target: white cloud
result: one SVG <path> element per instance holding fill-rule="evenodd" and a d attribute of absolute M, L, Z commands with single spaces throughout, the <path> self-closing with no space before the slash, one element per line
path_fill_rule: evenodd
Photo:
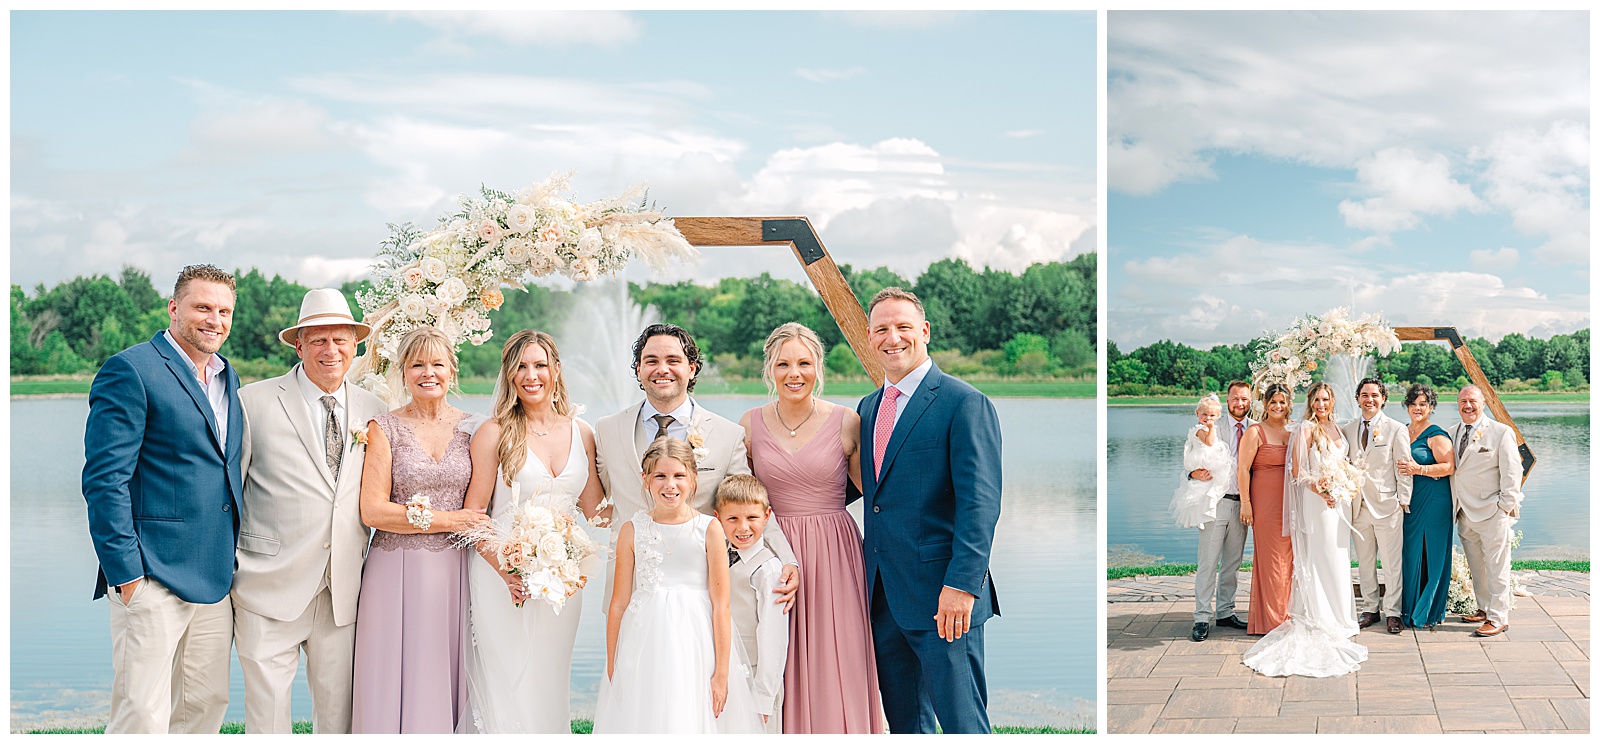
<path fill-rule="evenodd" d="M 898 29 L 907 28 L 925 28 L 955 23 L 973 14 L 969 11 L 945 11 L 925 10 L 905 11 L 883 10 L 871 10 L 869 11 L 834 11 L 825 13 L 826 16 L 842 18 L 854 25 L 866 27 Z"/>
<path fill-rule="evenodd" d="M 530 110 L 590 118 L 628 118 L 663 122 L 684 120 L 693 101 L 704 101 L 712 95 L 710 89 L 698 83 L 682 81 L 662 81 L 621 84 L 599 83 L 576 79 L 484 73 L 445 73 L 423 76 L 398 76 L 368 73 L 331 73 L 293 78 L 289 84 L 304 92 L 343 102 L 379 107 L 388 110 L 409 110 L 437 115 L 444 113 L 483 120 L 512 119 Z M 440 101 L 449 101 L 449 105 L 441 108 Z"/>
<path fill-rule="evenodd" d="M 1519 253 L 1515 248 L 1503 247 L 1497 250 L 1472 250 L 1469 255 L 1470 264 L 1474 269 L 1485 272 L 1504 272 L 1516 266 L 1520 258 Z"/>
<path fill-rule="evenodd" d="M 794 73 L 802 78 L 815 83 L 823 84 L 838 80 L 846 80 L 866 74 L 867 69 L 857 66 L 852 68 L 842 69 L 797 68 Z"/>
<path fill-rule="evenodd" d="M 1207 178 L 1206 153 L 1216 151 L 1261 155 L 1319 166 L 1348 168 L 1388 147 L 1410 147 L 1442 152 L 1463 152 L 1508 130 L 1560 119 L 1588 119 L 1588 19 L 1585 13 L 1421 13 L 1159 12 L 1113 11 L 1107 15 L 1110 187 L 1132 194 L 1154 193 L 1174 181 Z"/>
<path fill-rule="evenodd" d="M 1039 129 L 1026 129 L 1009 131 L 1004 133 L 1004 137 L 1015 139 L 1025 139 L 1035 137 L 1045 133 L 1045 130 Z"/>
<path fill-rule="evenodd" d="M 1417 271 L 1387 263 L 1377 254 L 1355 255 L 1334 246 L 1311 243 L 1268 243 L 1243 235 L 1204 235 L 1179 254 L 1127 260 L 1113 276 L 1109 306 L 1110 336 L 1126 351 L 1163 339 L 1172 339 L 1205 349 L 1216 344 L 1242 343 L 1285 327 L 1297 315 L 1323 312 L 1337 306 L 1351 306 L 1359 313 L 1379 311 L 1392 326 L 1454 325 L 1467 335 L 1496 339 L 1509 332 L 1548 334 L 1575 330 L 1589 325 L 1588 295 L 1551 296 L 1528 287 L 1510 285 L 1487 267 L 1474 266 L 1474 271 Z M 1504 251 L 1490 257 L 1505 260 Z"/>
<path fill-rule="evenodd" d="M 865 146 L 837 142 L 809 148 L 791 148 L 774 152 L 748 182 L 747 192 L 739 201 L 744 208 L 760 214 L 794 213 L 807 215 L 820 230 L 842 211 L 864 208 L 881 199 L 916 197 L 948 201 L 956 197 L 937 152 L 920 140 L 896 138 Z"/>
<path fill-rule="evenodd" d="M 444 32 L 446 39 L 454 41 L 454 37 L 484 37 L 521 45 L 590 45 L 613 47 L 638 39 L 641 25 L 627 12 L 611 10 L 587 11 L 553 10 L 471 10 L 451 11 L 429 10 L 425 11 L 389 11 L 389 17 L 417 21 Z"/>
<path fill-rule="evenodd" d="M 1525 234 L 1548 236 L 1548 241 L 1535 252 L 1540 258 L 1550 263 L 1586 263 L 1589 258 L 1589 129 L 1586 124 L 1574 121 L 1558 121 L 1542 132 L 1532 128 L 1522 128 L 1499 133 L 1489 145 L 1474 151 L 1474 159 L 1488 162 L 1482 178 L 1486 182 L 1485 199 L 1510 213 L 1515 227 Z"/>
<path fill-rule="evenodd" d="M 1339 202 L 1339 210 L 1347 225 L 1353 228 L 1381 233 L 1388 233 L 1415 228 L 1425 214 L 1445 216 L 1462 209 L 1481 209 L 1480 203 L 1469 187 L 1451 177 L 1449 163 L 1443 155 L 1422 156 L 1406 148 L 1386 148 L 1357 163 L 1357 178 L 1363 189 L 1376 195 L 1359 202 L 1348 200 Z"/>
<path fill-rule="evenodd" d="M 271 100 L 251 103 L 225 110 L 210 110 L 198 115 L 191 127 L 191 150 L 180 156 L 183 161 L 191 163 L 226 164 L 285 154 L 325 151 L 335 147 L 338 143 L 329 128 L 331 121 L 326 111 L 303 100 Z"/>

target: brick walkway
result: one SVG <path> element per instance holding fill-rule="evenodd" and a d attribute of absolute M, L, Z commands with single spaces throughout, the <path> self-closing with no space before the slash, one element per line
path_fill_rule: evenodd
<path fill-rule="evenodd" d="M 1369 659 L 1356 674 L 1334 678 L 1272 678 L 1256 674 L 1240 661 L 1255 639 L 1238 630 L 1213 627 L 1207 642 L 1189 642 L 1193 605 L 1193 576 L 1108 581 L 1107 729 L 1108 733 L 1433 733 L 1587 732 L 1589 728 L 1589 574 L 1553 571 L 1515 573 L 1529 596 L 1519 596 L 1508 633 L 1488 640 L 1470 636 L 1475 625 L 1462 624 L 1452 615 L 1432 632 L 1407 629 L 1397 636 L 1386 633 L 1380 624 L 1364 630 L 1357 640 L 1368 648 Z M 1241 574 L 1239 613 L 1248 614 L 1248 574 Z"/>

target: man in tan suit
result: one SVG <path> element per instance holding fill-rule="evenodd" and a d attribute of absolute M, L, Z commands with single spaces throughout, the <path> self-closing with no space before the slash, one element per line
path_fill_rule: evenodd
<path fill-rule="evenodd" d="M 664 435 L 684 440 L 693 447 L 697 463 L 697 489 L 690 504 L 703 513 L 713 514 L 714 496 L 725 475 L 751 473 L 744 443 L 744 430 L 739 425 L 703 408 L 689 396 L 703 362 L 691 334 L 674 324 L 654 324 L 645 329 L 633 346 L 634 369 L 647 400 L 600 419 L 595 426 L 597 471 L 611 505 L 612 544 L 621 525 L 631 519 L 636 512 L 647 509 L 641 473 L 642 453 L 655 438 Z M 792 602 L 799 583 L 798 562 L 774 519 L 766 531 L 768 545 L 784 564 L 782 593 L 786 602 Z M 604 607 L 609 607 L 614 561 L 608 564 Z"/>
<path fill-rule="evenodd" d="M 1410 446 L 1406 425 L 1386 416 L 1382 411 L 1386 398 L 1386 387 L 1380 378 L 1365 378 L 1357 386 L 1357 400 L 1362 416 L 1342 427 L 1351 462 L 1362 468 L 1366 476 L 1362 490 L 1352 502 L 1352 523 L 1356 536 L 1356 551 L 1359 568 L 1360 594 L 1357 604 L 1360 628 L 1365 628 L 1385 619 L 1387 632 L 1398 635 L 1401 631 L 1403 509 L 1409 507 L 1413 478 L 1397 474 L 1397 461 Z M 1387 579 L 1380 608 L 1377 562 L 1381 559 Z"/>
<path fill-rule="evenodd" d="M 291 733 L 290 689 L 304 648 L 316 733 L 350 733 L 354 638 L 360 578 L 369 532 L 360 520 L 359 493 L 365 449 L 350 434 L 389 409 L 377 396 L 343 379 L 371 328 L 354 320 L 342 294 L 336 289 L 316 289 L 305 295 L 298 324 L 281 332 L 280 340 L 294 347 L 301 361 L 285 375 L 247 385 L 239 392 L 245 416 L 244 485 L 240 535 L 232 593 L 235 616 L 235 643 L 245 682 L 245 725 L 249 733 Z"/>
<path fill-rule="evenodd" d="M 1508 426 L 1484 416 L 1484 395 L 1480 388 L 1471 384 L 1460 391 L 1458 401 L 1461 422 L 1451 429 L 1451 436 L 1456 452 L 1451 488 L 1458 531 L 1473 583 L 1473 591 L 1479 612 L 1462 618 L 1467 622 L 1483 622 L 1473 635 L 1483 637 L 1498 635 L 1509 628 L 1510 592 L 1510 541 L 1523 496 L 1520 489 L 1522 469 L 1514 433 Z"/>

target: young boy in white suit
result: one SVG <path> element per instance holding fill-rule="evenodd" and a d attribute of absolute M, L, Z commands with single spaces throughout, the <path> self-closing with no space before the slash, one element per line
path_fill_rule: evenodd
<path fill-rule="evenodd" d="M 730 607 L 735 637 L 739 643 L 732 658 L 749 663 L 751 688 L 757 712 L 761 714 L 767 733 L 782 733 L 783 687 L 789 639 L 789 625 L 783 606 L 768 600 L 781 582 L 783 564 L 763 542 L 763 533 L 772 514 L 766 490 L 756 477 L 737 473 L 723 479 L 715 495 L 715 515 L 721 522 L 729 542 L 729 571 Z"/>

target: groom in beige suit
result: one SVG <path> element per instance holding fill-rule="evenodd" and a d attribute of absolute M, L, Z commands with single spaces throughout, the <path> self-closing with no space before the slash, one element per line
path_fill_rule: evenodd
<path fill-rule="evenodd" d="M 690 504 L 704 514 L 713 514 L 715 492 L 725 475 L 750 473 L 742 426 L 701 407 L 689 396 L 703 363 L 697 346 L 689 332 L 671 323 L 647 326 L 633 345 L 633 365 L 647 400 L 600 419 L 595 426 L 597 471 L 611 505 L 612 544 L 619 529 L 639 511 L 648 509 L 641 474 L 641 459 L 650 442 L 663 435 L 683 440 L 693 446 L 697 463 L 697 489 Z M 799 580 L 797 559 L 774 519 L 766 530 L 766 543 L 784 564 L 782 594 L 786 602 L 792 602 Z M 603 607 L 609 607 L 614 560 L 607 565 L 607 582 Z"/>
<path fill-rule="evenodd" d="M 1342 427 L 1351 462 L 1363 469 L 1366 477 L 1361 491 L 1352 502 L 1352 523 L 1356 536 L 1356 551 L 1359 568 L 1360 595 L 1357 602 L 1360 628 L 1365 628 L 1385 619 L 1387 632 L 1398 635 L 1401 631 L 1403 510 L 1409 507 L 1413 478 L 1397 474 L 1397 461 L 1409 447 L 1407 426 L 1382 413 L 1386 398 L 1386 387 L 1380 378 L 1365 378 L 1358 384 L 1356 397 L 1362 416 Z M 1387 579 L 1380 608 L 1377 562 L 1381 560 Z"/>
<path fill-rule="evenodd" d="M 1523 471 L 1514 434 L 1510 427 L 1484 416 L 1484 394 L 1477 385 L 1467 385 L 1457 395 L 1461 421 L 1450 432 L 1455 452 L 1455 468 L 1451 483 L 1457 529 L 1472 579 L 1474 596 L 1480 612 L 1462 618 L 1467 622 L 1483 622 L 1473 635 L 1484 637 L 1499 635 L 1509 628 L 1510 592 L 1510 545 L 1513 525 L 1518 517 L 1523 496 L 1520 487 Z"/>
<path fill-rule="evenodd" d="M 245 416 L 243 507 L 232 595 L 235 614 L 235 643 L 245 682 L 245 722 L 247 733 L 291 733 L 290 693 L 302 648 L 306 654 L 315 733 L 350 732 L 355 621 L 361 573 L 369 532 L 359 518 L 359 491 L 365 450 L 350 434 L 389 409 L 376 395 L 343 380 L 356 355 L 356 345 L 370 333 L 370 326 L 355 321 L 342 294 L 336 289 L 316 289 L 304 297 L 298 324 L 281 332 L 280 340 L 294 347 L 301 362 L 283 376 L 250 384 L 239 391 Z"/>

